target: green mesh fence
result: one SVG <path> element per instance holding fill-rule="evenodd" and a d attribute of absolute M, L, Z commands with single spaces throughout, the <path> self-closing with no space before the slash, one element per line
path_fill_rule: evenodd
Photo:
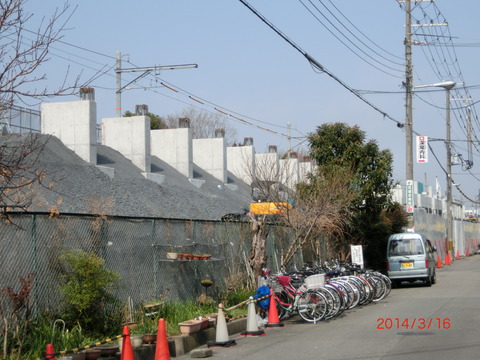
<path fill-rule="evenodd" d="M 61 303 L 60 287 L 62 270 L 58 259 L 65 249 L 80 249 L 97 254 L 105 260 L 106 266 L 120 276 L 121 282 L 116 294 L 121 301 L 131 298 L 135 306 L 163 298 L 174 300 L 194 299 L 207 290 L 209 297 L 216 294 L 225 286 L 225 280 L 235 281 L 235 275 L 245 273 L 245 262 L 249 255 L 251 239 L 249 223 L 158 219 L 143 219 L 93 216 L 67 215 L 51 217 L 45 214 L 12 214 L 10 223 L 0 223 L 2 238 L 0 245 L 1 260 L 0 267 L 0 289 L 9 286 L 17 290 L 19 286 L 19 279 L 31 273 L 35 275 L 34 286 L 32 294 L 36 310 L 58 308 Z M 285 227 L 271 225 L 267 241 L 268 267 L 275 271 L 279 269 L 281 256 L 291 235 Z M 168 260 L 165 253 L 171 248 L 180 253 L 211 254 L 210 260 Z M 209 289 L 203 288 L 200 282 L 204 279 L 212 280 L 215 284 Z"/>

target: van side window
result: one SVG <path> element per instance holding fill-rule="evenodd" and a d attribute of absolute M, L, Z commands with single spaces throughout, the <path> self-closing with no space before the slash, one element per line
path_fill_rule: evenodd
<path fill-rule="evenodd" d="M 419 255 L 424 254 L 424 250 L 422 244 L 422 240 L 417 238 L 412 239 L 402 239 L 394 240 L 390 241 L 389 252 L 389 256 L 396 256 L 415 255 Z"/>

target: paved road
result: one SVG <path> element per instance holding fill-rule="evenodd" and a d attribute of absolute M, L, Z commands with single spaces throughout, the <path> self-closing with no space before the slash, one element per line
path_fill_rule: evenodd
<path fill-rule="evenodd" d="M 287 322 L 284 328 L 266 330 L 267 334 L 257 338 L 230 336 L 237 341 L 237 345 L 231 348 L 213 349 L 213 358 L 238 360 L 243 359 L 329 359 L 333 360 L 346 359 L 364 360 L 383 359 L 388 360 L 399 359 L 406 360 L 411 359 L 460 360 L 480 359 L 480 255 L 458 260 L 452 265 L 437 270 L 437 284 L 427 288 L 421 284 L 404 285 L 398 289 L 393 289 L 388 298 L 378 303 L 351 310 L 338 318 L 314 325 L 305 323 L 296 317 Z M 189 353 L 177 359 L 191 358 Z"/>

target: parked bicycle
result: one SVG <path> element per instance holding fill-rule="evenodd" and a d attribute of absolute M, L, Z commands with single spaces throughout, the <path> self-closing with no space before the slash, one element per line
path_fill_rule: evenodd
<path fill-rule="evenodd" d="M 264 275 L 268 285 L 273 288 L 279 316 L 282 320 L 296 313 L 306 321 L 315 323 L 322 320 L 327 320 L 338 316 L 347 310 L 362 305 L 366 305 L 372 302 L 377 302 L 385 298 L 391 292 L 391 282 L 389 278 L 379 272 L 372 271 L 363 269 L 356 265 L 337 262 L 332 262 L 320 267 L 312 268 L 307 267 L 302 270 L 296 269 L 292 272 L 275 275 L 270 275 L 268 270 Z"/>

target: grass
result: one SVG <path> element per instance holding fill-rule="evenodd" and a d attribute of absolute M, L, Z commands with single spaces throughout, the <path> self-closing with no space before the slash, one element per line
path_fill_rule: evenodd
<path fill-rule="evenodd" d="M 61 316 L 56 316 L 45 314 L 33 321 L 25 340 L 25 347 L 22 353 L 21 359 L 38 359 L 44 356 L 46 344 L 53 343 L 56 351 L 65 350 L 92 344 L 114 337 L 120 333 L 124 324 L 120 324 L 100 338 L 83 332 L 79 325 L 67 326 L 64 331 L 62 327 L 57 326 L 54 332 L 52 329 L 54 320 Z M 131 330 L 131 335 L 138 335 L 148 333 L 156 333 L 159 317 L 165 320 L 167 335 L 172 336 L 180 334 L 180 328 L 178 323 L 218 312 L 218 304 L 209 298 L 203 301 L 164 301 L 155 317 L 147 317 L 141 312 L 137 311 L 136 319 L 138 323 L 137 327 Z M 220 298 L 226 309 L 247 300 L 255 291 L 243 289 L 231 291 Z M 242 306 L 226 313 L 226 317 L 235 318 L 247 315 L 247 306 Z M 15 350 L 5 359 L 15 358 Z M 0 332 L 0 341 L 3 336 Z"/>
<path fill-rule="evenodd" d="M 140 316 L 140 325 L 132 331 L 136 333 L 155 332 L 151 329 L 156 329 L 159 317 L 165 320 L 167 336 L 171 336 L 180 334 L 180 328 L 178 323 L 218 312 L 218 305 L 212 302 L 208 303 L 201 303 L 197 301 L 192 301 L 178 302 L 168 301 L 163 303 L 158 313 L 153 318 Z M 227 308 L 242 302 L 252 295 L 252 291 L 240 291 L 230 295 L 224 302 L 225 308 Z M 246 306 L 242 306 L 226 313 L 226 316 L 233 318 L 244 316 L 248 313 Z"/>

